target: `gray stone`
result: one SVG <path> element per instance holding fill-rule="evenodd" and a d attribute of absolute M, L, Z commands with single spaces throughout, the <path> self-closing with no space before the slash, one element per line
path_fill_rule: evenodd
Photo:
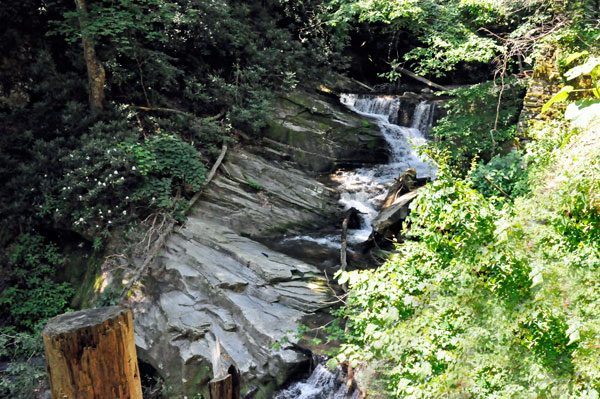
<path fill-rule="evenodd" d="M 384 138 L 375 125 L 363 119 L 340 104 L 337 98 L 333 102 L 331 97 L 316 91 L 298 91 L 281 96 L 274 104 L 268 126 L 264 131 L 264 144 L 294 160 L 305 169 L 317 172 L 330 172 L 338 164 L 352 165 L 382 163 L 387 157 L 387 146 Z"/>

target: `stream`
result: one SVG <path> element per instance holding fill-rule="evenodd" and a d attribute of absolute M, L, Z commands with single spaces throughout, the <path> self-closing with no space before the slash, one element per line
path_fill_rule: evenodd
<path fill-rule="evenodd" d="M 426 135 L 432 125 L 434 106 L 425 102 L 420 102 L 415 108 L 410 127 L 395 125 L 401 105 L 401 99 L 393 96 L 368 96 L 352 94 L 345 94 L 341 96 L 342 104 L 378 126 L 389 146 L 389 163 L 351 170 L 340 170 L 331 177 L 338 185 L 340 201 L 346 211 L 354 206 L 361 214 L 360 228 L 348 230 L 348 244 L 353 245 L 360 244 L 368 239 L 372 231 L 371 222 L 377 215 L 381 206 L 385 199 L 389 188 L 397 177 L 408 168 L 415 168 L 418 178 L 435 178 L 435 166 L 420 158 L 416 149 L 426 143 Z M 346 392 L 344 374 L 339 367 L 331 372 L 324 363 L 320 358 L 308 379 L 296 382 L 276 394 L 274 399 L 346 399 L 359 397 L 357 392 Z M 326 247 L 339 249 L 341 246 L 340 233 L 325 235 L 306 235 L 289 237 L 284 240 L 310 242 Z"/>

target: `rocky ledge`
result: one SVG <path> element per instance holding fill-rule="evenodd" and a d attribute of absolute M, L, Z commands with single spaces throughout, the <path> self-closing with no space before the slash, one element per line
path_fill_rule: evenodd
<path fill-rule="evenodd" d="M 362 160 L 374 162 L 384 149 L 378 142 L 382 139 L 355 115 L 321 98 L 316 105 L 300 105 L 297 99 L 288 101 L 287 110 L 312 108 L 294 116 L 293 120 L 302 125 L 307 136 L 298 148 L 275 160 L 272 153 L 282 154 L 290 149 L 289 143 L 270 138 L 280 149 L 256 147 L 254 153 L 238 146 L 230 150 L 218 176 L 210 183 L 185 225 L 175 229 L 150 271 L 141 281 L 142 287 L 130 300 L 134 315 L 135 332 L 139 359 L 153 367 L 172 389 L 171 398 L 195 398 L 198 393 L 208 398 L 208 381 L 218 372 L 233 366 L 240 372 L 242 391 L 255 391 L 254 398 L 271 398 L 274 390 L 309 360 L 308 351 L 298 346 L 294 334 L 301 320 L 308 323 L 316 311 L 328 306 L 330 298 L 323 272 L 315 266 L 275 251 L 260 243 L 283 234 L 318 229 L 342 219 L 337 192 L 318 182 L 312 173 L 325 167 L 309 167 L 320 163 L 304 163 L 293 155 L 310 151 L 327 161 L 330 166 L 351 160 L 354 154 L 364 154 Z M 324 125 L 331 119 L 336 127 L 318 129 L 313 126 L 317 117 Z M 286 136 L 289 140 L 296 129 L 287 123 Z M 345 153 L 339 149 L 353 143 L 354 149 Z M 335 141 L 334 137 L 344 137 L 342 144 Z M 311 142 L 322 135 L 326 136 L 325 140 Z M 350 122 L 356 129 L 346 129 Z"/>

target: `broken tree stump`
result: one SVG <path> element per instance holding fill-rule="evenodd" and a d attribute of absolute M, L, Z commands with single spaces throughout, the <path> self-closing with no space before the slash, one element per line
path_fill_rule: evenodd
<path fill-rule="evenodd" d="M 231 374 L 228 374 L 222 377 L 213 378 L 209 383 L 210 399 L 233 399 L 233 379 Z"/>
<path fill-rule="evenodd" d="M 85 310 L 59 315 L 48 322 L 42 333 L 46 355 L 47 369 L 49 374 L 53 399 L 142 399 L 141 383 L 134 340 L 132 316 L 128 309 L 116 306 Z"/>

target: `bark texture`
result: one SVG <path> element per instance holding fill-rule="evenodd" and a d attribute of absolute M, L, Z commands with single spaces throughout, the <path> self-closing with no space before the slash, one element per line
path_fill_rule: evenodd
<path fill-rule="evenodd" d="M 97 58 L 92 40 L 87 33 L 87 29 L 89 22 L 87 9 L 85 0 L 75 0 L 78 13 L 78 18 L 82 36 L 82 42 L 84 53 L 84 58 L 87 67 L 88 79 L 89 100 L 91 111 L 98 112 L 103 109 L 105 77 L 105 71 L 101 64 Z"/>
<path fill-rule="evenodd" d="M 131 312 L 123 307 L 114 306 L 105 308 L 93 309 L 63 314 L 50 320 L 42 332 L 53 399 L 143 399 L 135 345 Z"/>
<path fill-rule="evenodd" d="M 209 382 L 210 399 L 233 399 L 233 380 L 231 374 L 227 374 L 225 377 L 215 378 Z"/>

